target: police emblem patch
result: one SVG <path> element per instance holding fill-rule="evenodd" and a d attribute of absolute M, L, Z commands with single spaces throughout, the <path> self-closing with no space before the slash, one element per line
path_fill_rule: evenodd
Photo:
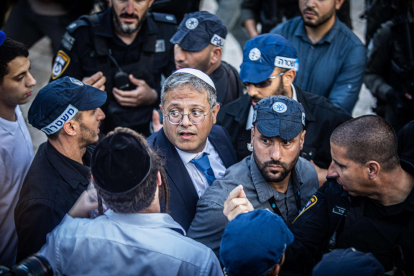
<path fill-rule="evenodd" d="M 281 102 L 275 102 L 272 107 L 275 112 L 279 113 L 283 113 L 287 111 L 287 107 L 285 103 Z"/>
<path fill-rule="evenodd" d="M 318 197 L 317 199 L 316 195 L 313 195 L 308 202 L 305 207 L 302 211 L 300 211 L 299 215 L 293 220 L 292 224 L 305 212 L 313 206 L 318 202 Z"/>
<path fill-rule="evenodd" d="M 254 48 L 250 50 L 249 54 L 249 58 L 250 60 L 255 61 L 259 59 L 260 59 L 261 55 L 261 53 L 259 49 L 258 48 Z"/>
<path fill-rule="evenodd" d="M 196 28 L 197 27 L 199 23 L 197 19 L 195 18 L 191 18 L 187 20 L 185 24 L 187 28 L 191 30 Z"/>
<path fill-rule="evenodd" d="M 77 79 L 73 78 L 69 77 L 71 78 L 69 78 L 71 82 L 77 85 L 82 86 L 84 85 L 84 83 Z"/>
<path fill-rule="evenodd" d="M 70 58 L 64 51 L 60 50 L 59 49 L 57 56 L 56 56 L 52 71 L 52 80 L 54 80 L 58 78 L 66 69 L 68 66 L 70 62 Z"/>

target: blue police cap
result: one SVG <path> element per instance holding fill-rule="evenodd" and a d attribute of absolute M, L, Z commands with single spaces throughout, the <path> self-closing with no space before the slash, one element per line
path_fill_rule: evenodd
<path fill-rule="evenodd" d="M 290 69 L 295 69 L 297 72 L 297 51 L 290 42 L 280 35 L 272 34 L 264 34 L 248 40 L 243 49 L 243 63 L 242 63 L 239 75 L 243 82 L 258 83 L 265 81 L 272 73 L 275 67 Z"/>
<path fill-rule="evenodd" d="M 170 42 L 174 44 L 178 44 L 184 51 L 199 51 L 204 49 L 210 44 L 221 47 L 223 47 L 227 33 L 227 29 L 220 19 L 216 16 L 206 11 L 197 11 L 199 12 L 190 13 L 183 19 L 179 26 L 178 30 L 171 39 Z"/>
<path fill-rule="evenodd" d="M 314 267 L 312 275 L 323 276 L 329 276 L 333 275 L 338 276 L 383 276 L 385 272 L 383 267 L 375 257 L 370 253 L 363 253 L 356 250 L 352 248 L 346 249 L 336 249 L 329 253 L 325 254 L 320 262 Z"/>
<path fill-rule="evenodd" d="M 293 242 L 294 237 L 281 217 L 266 210 L 258 209 L 251 212 L 245 213 L 239 215 L 227 225 L 222 238 L 220 250 L 220 257 L 226 271 L 229 276 L 236 275 L 260 275 L 269 270 L 279 263 L 284 253 L 287 246 Z"/>
<path fill-rule="evenodd" d="M 305 126 L 305 112 L 302 104 L 288 97 L 279 95 L 277 96 L 269 96 L 259 101 L 255 107 L 253 119 L 253 123 L 255 123 L 258 130 L 264 137 L 274 137 L 278 136 L 285 140 L 291 140 L 299 134 L 303 126 Z"/>
<path fill-rule="evenodd" d="M 39 91 L 30 108 L 28 114 L 29 123 L 34 127 L 44 132 L 49 135 L 55 133 L 63 127 L 64 122 L 72 119 L 78 111 L 90 110 L 95 109 L 103 105 L 106 101 L 107 96 L 106 92 L 85 84 L 77 79 L 69 77 L 65 77 L 51 82 Z"/>

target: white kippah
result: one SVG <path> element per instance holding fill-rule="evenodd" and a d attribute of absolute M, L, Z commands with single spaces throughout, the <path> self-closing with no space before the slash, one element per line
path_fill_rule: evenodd
<path fill-rule="evenodd" d="M 213 82 L 209 76 L 203 72 L 197 69 L 187 68 L 183 68 L 185 69 L 180 69 L 174 72 L 173 74 L 178 73 L 188 73 L 193 75 L 199 78 L 214 88 L 214 90 L 216 90 L 215 86 Z"/>

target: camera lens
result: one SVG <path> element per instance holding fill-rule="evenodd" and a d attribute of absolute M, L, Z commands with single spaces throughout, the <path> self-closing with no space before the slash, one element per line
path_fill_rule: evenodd
<path fill-rule="evenodd" d="M 19 264 L 15 267 L 13 268 L 13 272 L 14 272 L 16 276 L 25 276 L 29 275 L 36 276 L 40 276 L 44 275 L 51 276 L 53 275 L 53 270 L 48 261 L 42 256 L 36 254 L 34 255 L 29 257 L 25 259 Z"/>

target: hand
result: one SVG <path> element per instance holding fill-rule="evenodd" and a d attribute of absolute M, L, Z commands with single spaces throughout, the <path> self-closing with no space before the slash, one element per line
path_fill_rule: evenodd
<path fill-rule="evenodd" d="M 311 162 L 314 166 L 316 170 L 318 177 L 319 183 L 319 187 L 320 187 L 326 182 L 327 170 L 325 169 L 323 169 L 317 166 L 313 161 L 314 160 L 310 160 L 310 164 Z"/>
<path fill-rule="evenodd" d="M 152 121 L 152 125 L 154 133 L 160 130 L 163 126 L 160 122 L 160 116 L 158 112 L 159 111 L 153 110 Z"/>
<path fill-rule="evenodd" d="M 122 106 L 135 107 L 144 105 L 145 106 L 153 104 L 157 100 L 158 96 L 157 92 L 149 86 L 144 80 L 136 79 L 130 73 L 129 78 L 131 83 L 137 86 L 137 88 L 133 90 L 129 91 L 124 91 L 117 88 L 113 88 L 113 92 L 114 96 L 118 102 Z"/>
<path fill-rule="evenodd" d="M 232 220 L 238 215 L 245 212 L 253 211 L 254 209 L 252 205 L 247 198 L 243 189 L 243 185 L 239 185 L 239 186 L 232 190 L 229 195 L 224 204 L 224 208 L 223 213 L 228 219 L 230 221 Z"/>
<path fill-rule="evenodd" d="M 89 212 L 95 209 L 98 209 L 98 201 L 95 201 L 91 202 L 87 191 L 84 191 L 75 203 L 68 213 L 71 217 L 78 218 L 89 218 Z"/>
<path fill-rule="evenodd" d="M 93 75 L 92 76 L 83 78 L 82 81 L 83 83 L 94 87 L 99 89 L 103 91 L 105 91 L 105 86 L 106 78 L 103 74 L 102 72 L 98 72 Z"/>

